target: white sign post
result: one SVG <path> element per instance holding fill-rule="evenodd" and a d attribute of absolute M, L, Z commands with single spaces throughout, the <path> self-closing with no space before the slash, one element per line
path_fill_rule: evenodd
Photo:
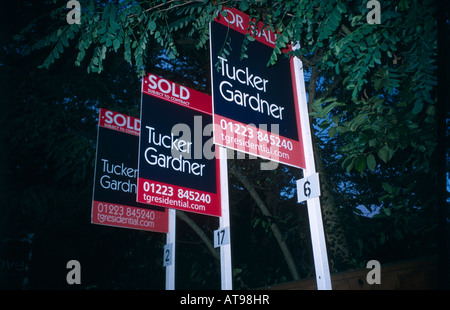
<path fill-rule="evenodd" d="M 215 147 L 219 147 L 220 167 L 220 176 L 221 198 L 221 204 L 222 212 L 219 222 L 218 236 L 221 237 L 223 232 L 224 236 L 223 243 L 221 238 L 218 238 L 218 244 L 220 248 L 221 276 L 221 286 L 222 290 L 232 290 L 232 269 L 231 246 L 231 242 L 225 242 L 225 234 L 230 238 L 230 223 L 229 204 L 228 181 L 227 153 L 227 149 L 220 146 Z"/>
<path fill-rule="evenodd" d="M 164 248 L 164 253 L 163 264 L 166 268 L 166 290 L 175 290 L 175 255 L 176 233 L 176 209 L 169 209 L 169 231 L 167 234 L 167 238 L 166 245 Z"/>
<path fill-rule="evenodd" d="M 328 260 L 321 211 L 320 201 L 318 196 L 307 199 L 307 205 L 313 251 L 315 269 L 317 286 L 317 290 L 332 290 Z M 305 164 L 306 168 L 303 171 L 306 178 L 302 179 L 305 183 L 308 177 L 316 174 L 310 127 L 308 107 L 307 108 L 306 91 L 304 81 L 303 65 L 300 59 L 295 56 L 294 63 L 295 79 L 300 115 L 302 138 L 304 144 L 305 158 Z M 305 193 L 305 186 L 297 187 L 297 191 Z"/>

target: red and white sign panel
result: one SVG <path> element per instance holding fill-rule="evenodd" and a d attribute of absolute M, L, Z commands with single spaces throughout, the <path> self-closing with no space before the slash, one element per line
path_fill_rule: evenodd
<path fill-rule="evenodd" d="M 220 191 L 220 172 L 219 160 L 216 153 L 212 135 L 212 107 L 211 96 L 172 82 L 152 74 L 148 74 L 142 81 L 141 127 L 139 158 L 138 193 L 137 198 L 138 202 L 186 211 L 215 216 L 221 216 Z"/>
<path fill-rule="evenodd" d="M 95 173 L 94 182 L 94 189 L 91 218 L 92 223 L 110 226 L 166 233 L 168 232 L 168 211 L 163 208 L 136 203 L 137 185 L 137 177 L 140 119 L 104 109 L 100 109 Z"/>
<path fill-rule="evenodd" d="M 226 16 L 219 14 L 215 20 L 215 22 L 219 23 L 244 35 L 250 33 L 256 40 L 273 48 L 275 47 L 276 41 L 276 34 L 272 31 L 266 27 L 264 27 L 264 23 L 260 22 L 256 25 L 257 27 L 255 32 L 255 20 L 251 21 L 248 15 L 236 9 L 232 8 L 225 8 Z"/>
<path fill-rule="evenodd" d="M 227 17 L 220 14 L 210 26 L 211 40 L 211 53 L 213 104 L 214 142 L 219 145 L 296 167 L 304 168 L 305 164 L 299 113 L 295 88 L 295 82 L 292 59 L 280 57 L 275 65 L 266 66 L 275 45 L 276 36 L 272 31 L 263 28 L 262 23 L 258 23 L 254 42 L 249 42 L 246 52 L 249 58 L 240 59 L 242 43 L 246 33 L 254 33 L 254 28 L 248 26 L 250 20 L 249 16 L 235 9 L 226 9 Z M 225 40 L 231 40 L 231 48 L 228 55 L 222 54 Z"/>

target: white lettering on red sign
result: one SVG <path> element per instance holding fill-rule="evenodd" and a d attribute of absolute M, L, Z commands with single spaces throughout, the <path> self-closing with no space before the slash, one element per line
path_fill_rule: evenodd
<path fill-rule="evenodd" d="M 140 130 L 140 120 L 137 118 L 125 115 L 115 112 L 104 109 L 100 109 L 100 113 L 99 126 L 104 127 L 118 131 L 139 136 Z"/>
<path fill-rule="evenodd" d="M 218 21 L 225 25 L 231 25 L 235 30 L 245 34 L 249 32 L 253 34 L 255 30 L 255 24 L 250 22 L 250 19 L 248 15 L 235 9 L 231 8 L 228 8 L 224 10 L 227 13 L 226 16 L 219 14 Z M 277 35 L 273 32 L 261 22 L 258 22 L 256 30 L 256 36 L 252 35 L 259 41 L 273 47 L 275 46 Z M 255 19 L 252 19 L 254 23 Z"/>
<path fill-rule="evenodd" d="M 106 124 L 115 125 L 119 127 L 125 127 L 131 130 L 139 131 L 140 129 L 140 120 L 136 118 L 128 116 L 125 116 L 121 114 L 115 113 L 111 111 L 106 111 L 105 114 L 105 118 L 106 116 L 105 122 Z"/>
<path fill-rule="evenodd" d="M 245 31 L 247 30 L 243 25 L 243 21 L 244 21 L 242 16 L 238 14 L 235 15 L 231 10 L 227 9 L 225 11 L 227 12 L 227 16 L 224 16 L 224 19 L 230 24 L 240 28 Z"/>
<path fill-rule="evenodd" d="M 154 75 L 149 75 L 148 78 L 148 87 L 154 90 L 158 90 L 163 93 L 166 94 L 171 94 L 173 97 L 182 99 L 183 100 L 187 100 L 190 98 L 190 94 L 189 90 L 185 87 L 177 84 L 158 77 Z"/>

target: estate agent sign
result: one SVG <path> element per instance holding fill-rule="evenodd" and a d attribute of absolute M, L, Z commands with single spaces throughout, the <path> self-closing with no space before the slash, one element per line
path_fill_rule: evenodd
<path fill-rule="evenodd" d="M 168 233 L 168 212 L 163 208 L 136 203 L 138 155 L 140 120 L 136 118 L 100 108 L 95 174 L 94 181 L 94 189 L 91 219 L 92 223 L 96 224 Z"/>
<path fill-rule="evenodd" d="M 137 198 L 138 202 L 186 211 L 215 216 L 221 216 L 219 160 L 216 156 L 215 149 L 212 139 L 212 109 L 211 96 L 169 81 L 149 73 L 142 81 L 141 126 Z"/>
<path fill-rule="evenodd" d="M 211 56 L 213 99 L 214 142 L 219 145 L 296 167 L 304 168 L 304 154 L 300 126 L 300 120 L 296 95 L 294 91 L 295 82 L 292 68 L 293 64 L 292 60 L 283 57 L 274 65 L 266 66 L 275 45 L 276 36 L 272 31 L 265 29 L 259 23 L 257 33 L 252 36 L 256 39 L 247 46 L 247 58 L 241 59 L 241 49 L 245 34 L 254 32 L 250 22 L 249 16 L 237 10 L 231 8 L 226 10 L 226 16 L 219 14 L 215 21 L 211 25 Z"/>

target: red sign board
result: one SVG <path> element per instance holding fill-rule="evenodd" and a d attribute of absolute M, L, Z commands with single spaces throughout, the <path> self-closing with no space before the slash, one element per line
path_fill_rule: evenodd
<path fill-rule="evenodd" d="M 137 185 L 137 175 L 140 121 L 136 118 L 104 109 L 100 109 L 94 187 L 91 222 L 95 224 L 167 233 L 168 229 L 168 211 L 163 208 L 136 203 Z"/>
<path fill-rule="evenodd" d="M 250 33 L 256 40 L 273 48 L 275 47 L 276 38 L 276 34 L 272 31 L 266 27 L 264 27 L 264 23 L 260 22 L 256 25 L 257 27 L 255 32 L 254 20 L 251 21 L 248 15 L 236 9 L 232 8 L 225 8 L 226 16 L 219 14 L 215 20 L 216 22 L 221 24 L 242 34 Z M 253 34 L 256 32 L 256 35 Z"/>
<path fill-rule="evenodd" d="M 214 216 L 221 216 L 220 191 L 220 170 L 219 160 L 212 139 L 212 107 L 211 96 L 175 83 L 149 73 L 142 81 L 141 128 L 139 155 L 139 170 L 137 196 L 137 202 Z"/>
<path fill-rule="evenodd" d="M 264 28 L 262 22 L 256 25 L 257 30 L 255 35 L 249 16 L 235 9 L 226 9 L 226 17 L 219 13 L 217 18 L 211 25 L 211 48 L 214 134 L 214 142 L 219 145 L 296 167 L 305 168 L 304 153 L 300 125 L 300 118 L 295 87 L 295 80 L 292 59 L 281 57 L 275 65 L 266 66 L 276 42 L 276 34 L 269 30 Z M 241 59 L 241 48 L 245 35 L 250 32 L 256 40 L 247 45 L 247 58 Z M 226 40 L 231 40 L 231 49 L 227 55 L 222 53 Z"/>

